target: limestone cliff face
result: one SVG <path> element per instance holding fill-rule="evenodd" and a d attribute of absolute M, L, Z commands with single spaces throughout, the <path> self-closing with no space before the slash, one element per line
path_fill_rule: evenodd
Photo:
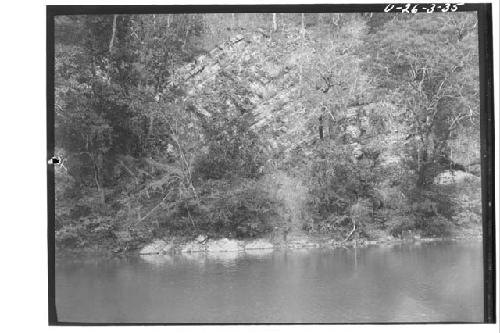
<path fill-rule="evenodd" d="M 361 58 L 356 54 L 364 25 L 354 21 L 350 26 L 346 26 L 342 39 L 329 39 L 311 33 L 304 38 L 299 31 L 291 30 L 269 35 L 256 32 L 238 35 L 177 71 L 169 85 L 183 87 L 187 92 L 186 100 L 193 105 L 197 115 L 209 119 L 216 119 L 220 113 L 246 114 L 251 113 L 253 117 L 252 129 L 267 140 L 269 149 L 282 158 L 290 157 L 291 152 L 298 149 L 307 155 L 308 149 L 320 139 L 320 126 L 325 140 L 341 140 L 343 144 L 351 144 L 383 134 L 392 134 L 393 130 L 381 112 L 391 111 L 370 92 L 367 76 L 360 68 Z M 224 96 L 224 84 L 232 89 L 230 96 Z M 214 107 L 213 99 L 220 99 L 224 106 Z"/>
<path fill-rule="evenodd" d="M 178 70 L 169 85 L 181 87 L 186 91 L 185 101 L 193 107 L 191 111 L 200 122 L 215 121 L 223 115 L 230 114 L 235 117 L 251 117 L 251 129 L 263 139 L 269 159 L 264 172 L 271 177 L 267 179 L 279 189 L 276 194 L 286 209 L 281 213 L 283 221 L 288 219 L 300 229 L 300 223 L 308 218 L 304 214 L 308 190 L 304 185 L 303 177 L 308 171 L 308 160 L 312 158 L 319 145 L 325 142 L 343 147 L 351 152 L 353 161 L 376 158 L 378 167 L 400 174 L 409 172 L 404 162 L 408 133 L 403 110 L 385 100 L 383 91 L 379 91 L 372 85 L 368 74 L 364 72 L 362 64 L 365 60 L 362 38 L 366 31 L 362 22 L 352 22 L 337 36 L 326 38 L 314 30 L 303 36 L 300 31 L 291 29 L 272 34 L 264 34 L 257 31 L 237 35 Z M 468 153 L 476 148 L 464 145 L 464 135 L 459 135 L 450 144 L 456 158 L 470 166 L 475 156 Z M 380 182 L 375 189 L 389 206 L 394 198 L 403 200 L 401 191 L 388 179 Z M 287 170 L 295 169 L 294 173 L 285 174 L 277 170 L 286 165 Z"/>

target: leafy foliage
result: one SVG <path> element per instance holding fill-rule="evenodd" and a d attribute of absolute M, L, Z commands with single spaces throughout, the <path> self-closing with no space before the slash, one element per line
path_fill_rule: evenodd
<path fill-rule="evenodd" d="M 58 16 L 55 23 L 55 80 L 56 152 L 64 157 L 64 166 L 56 169 L 56 238 L 59 246 L 78 247 L 102 246 L 120 250 L 133 249 L 153 238 L 171 235 L 192 236 L 203 232 L 214 237 L 257 237 L 299 222 L 309 232 L 329 233 L 338 239 L 369 236 L 378 231 L 400 236 L 412 229 L 429 236 L 445 235 L 480 220 L 480 200 L 473 192 L 479 185 L 473 182 L 465 187 L 435 185 L 436 176 L 446 170 L 469 170 L 478 144 L 464 144 L 463 133 L 478 133 L 479 123 L 477 34 L 476 17 L 467 13 L 404 16 L 398 15 L 317 13 L 297 14 L 291 13 L 225 14 L 116 15 Z M 286 189 L 279 190 L 278 179 L 286 180 Z"/>

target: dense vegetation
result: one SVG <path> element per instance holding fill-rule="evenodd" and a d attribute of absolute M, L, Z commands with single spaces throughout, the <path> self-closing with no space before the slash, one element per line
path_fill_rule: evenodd
<path fill-rule="evenodd" d="M 55 105 L 56 155 L 63 156 L 63 165 L 56 167 L 56 240 L 59 247 L 102 247 L 123 250 L 133 249 L 154 238 L 172 236 L 191 237 L 203 233 L 213 237 L 247 238 L 267 235 L 280 230 L 330 235 L 334 239 L 398 237 L 408 230 L 427 236 L 446 236 L 480 227 L 479 118 L 477 23 L 473 13 L 453 13 L 426 15 L 362 14 L 228 14 L 61 16 L 55 18 Z"/>

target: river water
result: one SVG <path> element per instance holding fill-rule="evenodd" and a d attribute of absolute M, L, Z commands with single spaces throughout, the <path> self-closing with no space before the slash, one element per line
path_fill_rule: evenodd
<path fill-rule="evenodd" d="M 56 263 L 56 303 L 58 320 L 64 322 L 109 323 L 312 323 L 391 322 L 483 322 L 483 267 L 481 242 L 439 242 L 372 247 L 357 249 L 330 249 L 267 251 L 256 251 L 249 253 L 221 253 L 216 255 L 160 256 L 115 258 L 57 258 Z"/>

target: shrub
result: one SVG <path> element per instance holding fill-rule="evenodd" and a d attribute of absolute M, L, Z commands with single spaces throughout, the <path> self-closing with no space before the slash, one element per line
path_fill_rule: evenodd
<path fill-rule="evenodd" d="M 444 237 L 449 236 L 453 227 L 452 220 L 457 211 L 453 186 L 429 185 L 422 187 L 413 187 L 405 188 L 409 211 L 408 213 L 412 218 L 414 222 L 414 227 L 419 230 L 422 236 L 433 237 Z"/>
<path fill-rule="evenodd" d="M 257 178 L 259 175 L 259 169 L 263 164 L 262 143 L 258 135 L 250 129 L 252 119 L 242 118 L 233 118 L 227 115 L 226 118 L 221 119 L 219 123 L 204 126 L 205 134 L 209 143 L 207 153 L 199 156 L 196 161 L 194 167 L 195 178 L 220 180 L 220 179 L 233 177 L 252 178 Z"/>
<path fill-rule="evenodd" d="M 406 232 L 411 231 L 417 231 L 424 237 L 446 237 L 451 235 L 454 225 L 450 220 L 443 216 L 439 215 L 435 216 L 413 215 L 407 216 L 394 216 L 387 223 L 391 236 L 400 237 Z"/>
<path fill-rule="evenodd" d="M 416 228 L 414 218 L 410 216 L 394 216 L 386 223 L 389 229 L 391 235 L 395 237 L 401 237 L 404 232 L 417 229 Z"/>
<path fill-rule="evenodd" d="M 231 180 L 208 180 L 197 189 L 198 196 L 188 195 L 178 198 L 174 201 L 164 205 L 162 209 L 156 214 L 159 220 L 159 227 L 166 233 L 186 236 L 200 233 L 204 233 L 214 237 L 255 237 L 267 233 L 272 229 L 271 222 L 277 214 L 278 203 L 274 201 L 263 187 L 260 181 L 249 179 Z"/>
<path fill-rule="evenodd" d="M 88 244 L 107 245 L 108 241 L 113 241 L 115 237 L 114 233 L 115 227 L 113 220 L 109 217 L 92 216 L 82 218 L 75 222 L 63 226 L 58 230 L 56 231 L 55 235 L 56 245 L 63 247 L 81 247 Z"/>
<path fill-rule="evenodd" d="M 443 216 L 439 215 L 431 219 L 427 218 L 419 218 L 415 224 L 415 225 L 420 231 L 422 236 L 429 237 L 445 237 L 450 236 L 453 227 L 453 223 L 448 219 Z"/>
<path fill-rule="evenodd" d="M 311 214 L 317 225 L 314 229 L 321 232 L 336 232 L 343 234 L 347 229 L 352 230 L 352 223 L 347 226 L 339 225 L 346 221 L 345 216 L 356 217 L 357 230 L 363 236 L 363 226 L 371 221 L 372 207 L 381 205 L 381 200 L 375 189 L 377 182 L 378 159 L 379 153 L 373 149 L 366 149 L 361 151 L 359 156 L 353 156 L 352 147 L 337 145 L 333 142 L 324 144 L 317 152 L 318 155 L 311 164 L 309 177 L 310 199 L 308 204 Z"/>
<path fill-rule="evenodd" d="M 271 230 L 271 218 L 276 215 L 277 203 L 272 200 L 268 194 L 257 181 L 249 180 L 245 180 L 225 193 L 215 189 L 205 206 L 206 216 L 209 222 L 208 229 L 218 233 L 224 232 L 231 236 L 235 236 L 239 238 L 250 237 L 255 237 L 265 233 Z"/>
<path fill-rule="evenodd" d="M 56 244 L 62 247 L 74 247 L 78 246 L 80 241 L 81 241 L 80 236 L 79 228 L 74 225 L 68 225 L 62 227 L 58 230 L 56 230 L 55 235 Z"/>

